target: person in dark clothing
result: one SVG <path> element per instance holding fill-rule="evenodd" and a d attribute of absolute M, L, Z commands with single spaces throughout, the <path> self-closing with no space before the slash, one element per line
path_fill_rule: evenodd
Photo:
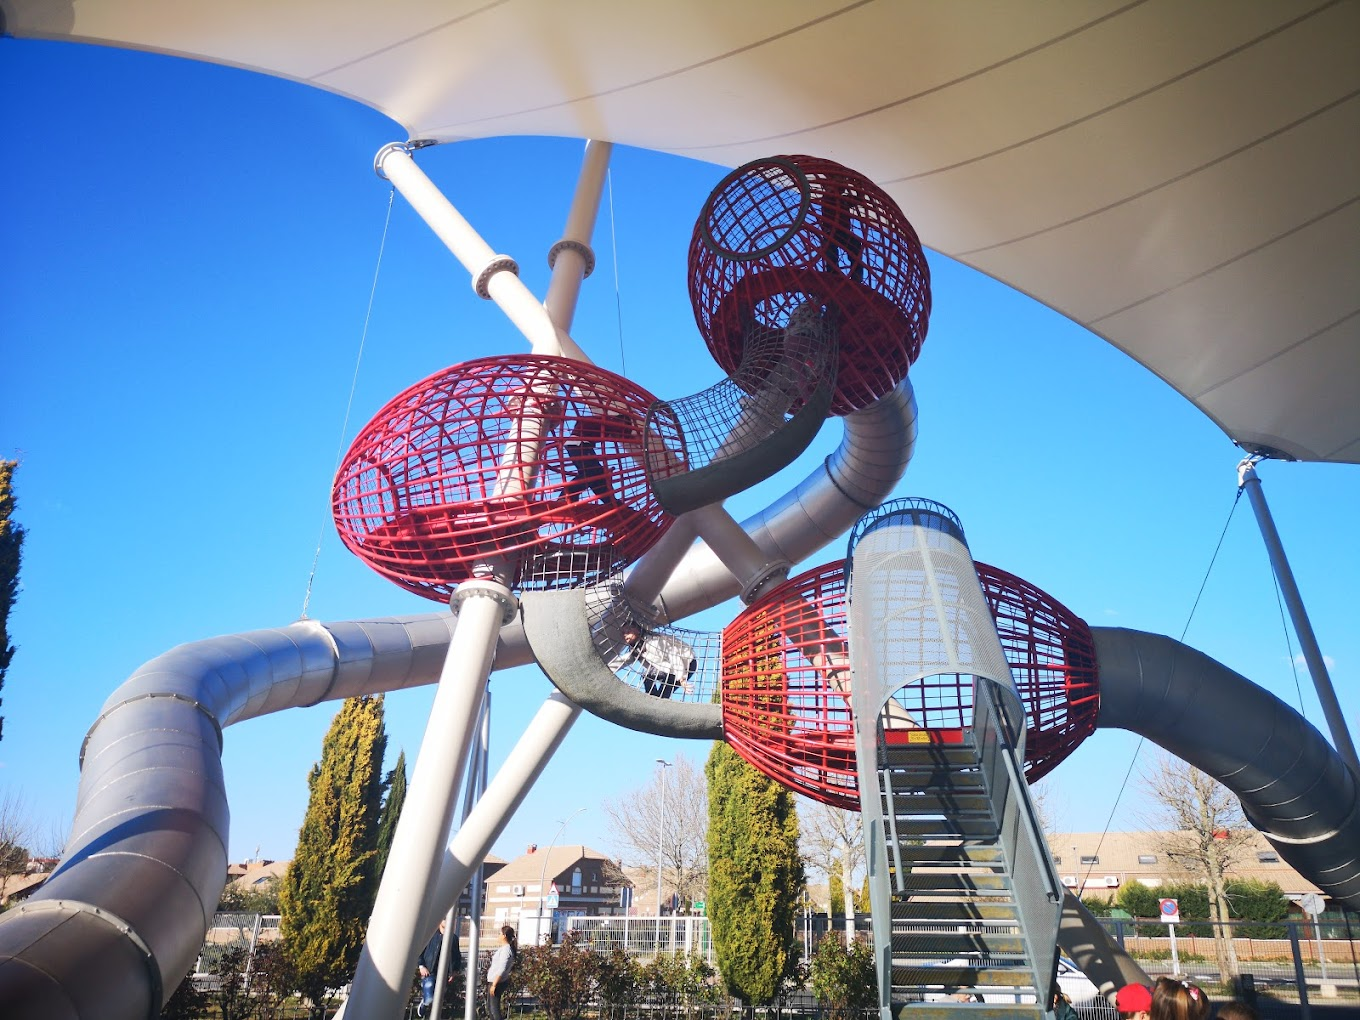
<path fill-rule="evenodd" d="M 620 504 L 613 491 L 613 473 L 600 461 L 596 444 L 605 440 L 627 438 L 629 421 L 621 415 L 612 415 L 605 418 L 590 416 L 576 420 L 562 443 L 572 473 L 572 480 L 566 484 L 563 491 L 566 498 L 576 497 L 588 491 L 606 507 L 614 508 Z"/>
<path fill-rule="evenodd" d="M 446 932 L 447 920 L 442 918 L 437 929 L 420 954 L 418 961 L 418 969 L 421 981 L 422 1002 L 417 1008 L 417 1017 L 423 1017 L 429 1015 L 433 1002 L 436 978 L 443 941 Z M 455 974 L 462 968 L 462 958 L 456 932 L 450 947 L 447 981 L 451 983 Z"/>

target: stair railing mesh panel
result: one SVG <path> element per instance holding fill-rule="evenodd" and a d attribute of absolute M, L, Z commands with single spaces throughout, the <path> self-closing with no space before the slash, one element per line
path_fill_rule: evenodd
<path fill-rule="evenodd" d="M 981 753 L 985 782 L 999 826 L 999 839 L 1008 867 L 1010 881 L 1036 989 L 1046 994 L 1056 968 L 1058 931 L 1061 918 L 1063 888 L 1054 867 L 1015 750 L 1014 727 L 1007 719 L 1020 713 L 1003 705 L 1012 695 L 981 679 L 977 683 L 974 740 Z"/>
<path fill-rule="evenodd" d="M 622 580 L 616 577 L 605 583 L 593 586 L 585 593 L 587 619 L 593 644 L 600 657 L 620 681 L 648 695 L 670 701 L 709 704 L 719 696 L 722 667 L 722 633 L 693 630 L 661 623 L 655 608 L 630 600 L 624 591 Z"/>

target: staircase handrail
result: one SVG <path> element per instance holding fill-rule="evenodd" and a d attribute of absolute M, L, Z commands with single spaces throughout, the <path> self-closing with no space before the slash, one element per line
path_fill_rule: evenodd
<path fill-rule="evenodd" d="M 980 678 L 975 681 L 973 729 L 988 793 L 999 826 L 999 836 L 1010 868 L 1016 904 L 1034 975 L 1034 984 L 1040 999 L 1046 998 L 1056 972 L 1063 887 L 1042 835 L 1042 827 L 1025 782 L 1009 716 L 998 700 L 995 684 Z"/>

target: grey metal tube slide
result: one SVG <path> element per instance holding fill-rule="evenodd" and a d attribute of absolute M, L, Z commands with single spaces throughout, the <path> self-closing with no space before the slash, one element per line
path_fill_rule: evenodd
<path fill-rule="evenodd" d="M 1360 783 L 1322 734 L 1287 704 L 1210 657 L 1168 637 L 1125 629 L 1093 628 L 1102 694 L 1097 725 L 1135 731 L 1219 781 L 1240 798 L 1245 814 L 1288 862 L 1334 899 L 1360 910 Z"/>
<path fill-rule="evenodd" d="M 184 644 L 148 662 L 112 694 L 88 734 L 82 754 L 82 776 L 71 836 L 56 872 L 26 904 L 0 916 L 0 1014 L 11 1020 L 155 1018 L 166 995 L 191 967 L 225 881 L 229 816 L 221 770 L 222 728 L 283 709 L 433 683 L 439 676 L 451 633 L 448 613 L 324 625 L 313 622 Z M 788 496 L 747 523 L 762 546 L 798 560 L 835 538 L 865 506 L 883 499 L 901 475 L 915 435 L 915 405 L 906 383 L 875 407 L 847 417 L 841 449 Z M 683 560 L 687 581 L 675 587 L 675 603 L 693 612 L 728 598 L 726 571 L 717 576 L 699 544 Z M 533 657 L 517 623 L 501 633 L 496 668 L 529 663 Z"/>

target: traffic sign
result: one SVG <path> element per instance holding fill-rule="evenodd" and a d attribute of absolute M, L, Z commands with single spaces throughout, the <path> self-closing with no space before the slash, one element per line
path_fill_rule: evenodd
<path fill-rule="evenodd" d="M 693 910 L 699 914 L 703 914 L 705 910 L 705 901 L 695 901 L 693 904 Z"/>
<path fill-rule="evenodd" d="M 1164 922 L 1170 924 L 1175 924 L 1180 923 L 1180 917 L 1178 903 L 1177 899 L 1162 899 L 1159 901 L 1160 919 Z"/>
<path fill-rule="evenodd" d="M 545 901 L 546 905 L 549 909 L 554 909 L 558 908 L 560 900 L 558 888 L 555 883 L 550 884 L 550 889 Z"/>

